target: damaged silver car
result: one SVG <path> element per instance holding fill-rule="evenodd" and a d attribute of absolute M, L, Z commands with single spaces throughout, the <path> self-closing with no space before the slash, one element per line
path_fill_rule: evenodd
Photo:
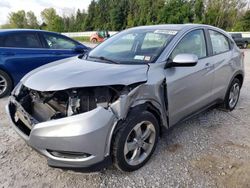
<path fill-rule="evenodd" d="M 230 36 L 222 30 L 211 26 L 186 24 L 188 25 L 163 25 L 139 27 L 126 30 L 110 38 L 87 54 L 58 61 L 39 68 L 26 75 L 14 90 L 7 106 L 7 112 L 15 130 L 30 146 L 48 158 L 48 164 L 53 167 L 76 168 L 102 168 L 111 162 L 122 171 L 134 171 L 143 166 L 150 158 L 155 149 L 160 134 L 164 128 L 169 128 L 181 121 L 209 107 L 219 104 L 229 111 L 234 109 L 238 101 L 244 77 L 243 53 L 239 50 Z"/>

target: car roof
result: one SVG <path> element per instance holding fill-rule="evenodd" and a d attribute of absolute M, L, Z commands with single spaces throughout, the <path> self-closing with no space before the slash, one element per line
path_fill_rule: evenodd
<path fill-rule="evenodd" d="M 53 32 L 44 30 L 34 29 L 0 29 L 0 36 L 4 37 L 6 35 L 13 33 L 31 32 L 38 33 L 46 33 L 60 35 L 67 38 L 70 38 L 66 36 L 61 34 L 62 33 Z M 82 44 L 76 40 L 75 40 L 71 38 L 71 40 L 79 44 L 80 45 L 86 46 Z"/>
<path fill-rule="evenodd" d="M 154 30 L 153 29 L 157 30 L 158 29 L 175 30 L 177 31 L 186 30 L 198 27 L 211 28 L 222 30 L 220 29 L 209 25 L 201 24 L 163 24 L 161 25 L 154 25 L 144 26 L 140 26 L 132 28 L 131 29 L 131 30 L 136 29 L 150 29 Z"/>
<path fill-rule="evenodd" d="M 59 34 L 61 33 L 52 32 L 44 30 L 34 29 L 0 29 L 0 35 L 2 34 L 13 33 L 28 32 L 35 32 L 48 33 Z"/>

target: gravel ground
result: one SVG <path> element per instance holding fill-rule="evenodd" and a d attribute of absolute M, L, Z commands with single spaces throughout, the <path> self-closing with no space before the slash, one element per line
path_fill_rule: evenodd
<path fill-rule="evenodd" d="M 237 107 L 234 111 L 229 113 L 216 109 L 210 110 L 174 127 L 169 131 L 165 131 L 152 158 L 144 168 L 132 173 L 122 173 L 112 167 L 98 173 L 87 174 L 61 170 L 48 167 L 46 163 L 46 159 L 27 146 L 23 140 L 12 130 L 7 120 L 4 107 L 8 99 L 0 99 L 0 187 L 229 187 L 246 188 L 250 187 L 250 91 L 250 50 L 246 52 L 246 76 L 239 103 Z"/>

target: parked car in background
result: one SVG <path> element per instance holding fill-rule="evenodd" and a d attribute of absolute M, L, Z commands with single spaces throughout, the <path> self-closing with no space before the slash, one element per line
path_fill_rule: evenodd
<path fill-rule="evenodd" d="M 215 105 L 220 105 L 229 111 L 233 110 L 237 104 L 244 78 L 244 55 L 225 31 L 211 26 L 195 24 L 185 24 L 181 25 L 163 25 L 147 26 L 132 28 L 121 32 L 96 47 L 83 57 L 78 56 L 58 61 L 34 70 L 22 79 L 20 83 L 14 90 L 6 109 L 14 129 L 30 146 L 48 158 L 49 166 L 72 168 L 91 168 L 102 167 L 113 162 L 118 169 L 125 171 L 133 171 L 142 167 L 150 158 L 156 148 L 159 135 L 164 128 L 169 128 L 195 114 Z"/>
<path fill-rule="evenodd" d="M 92 34 L 90 38 L 90 42 L 94 43 L 101 42 L 102 42 L 106 39 L 110 37 L 110 35 L 108 31 L 104 30 L 102 31 L 98 31 Z"/>
<path fill-rule="evenodd" d="M 54 61 L 73 56 L 79 54 L 84 53 L 89 50 L 89 48 L 80 43 L 65 36 L 57 33 L 39 30 L 18 29 L 14 29 L 8 30 L 2 29 L 0 32 L 0 98 L 6 96 L 20 80 L 22 77 L 30 71 L 40 66 Z"/>
<path fill-rule="evenodd" d="M 241 48 L 242 48 L 246 49 L 248 46 L 249 43 L 250 45 L 250 38 L 243 37 L 241 33 L 230 33 L 230 34 L 237 45 L 238 46 Z"/>

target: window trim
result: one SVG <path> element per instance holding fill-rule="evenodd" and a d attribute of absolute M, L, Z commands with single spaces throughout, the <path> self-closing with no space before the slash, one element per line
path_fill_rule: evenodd
<path fill-rule="evenodd" d="M 209 57 L 211 57 L 219 55 L 230 52 L 233 48 L 232 44 L 231 46 L 229 39 L 230 41 L 229 37 L 226 36 L 226 35 L 219 31 L 214 29 L 208 28 L 207 30 L 208 36 L 210 43 L 211 48 L 210 52 L 211 50 L 210 54 L 211 53 Z M 210 30 L 218 33 L 222 35 L 226 38 L 227 41 L 229 46 L 229 50 L 215 54 L 213 52 L 213 47 L 212 42 L 209 31 L 210 31 Z"/>
<path fill-rule="evenodd" d="M 201 30 L 203 33 L 205 42 L 206 52 L 206 56 L 201 58 L 198 57 L 198 60 L 201 60 L 209 57 L 209 53 L 208 49 L 209 49 L 207 37 L 206 33 L 205 28 L 201 27 L 200 28 L 196 28 L 189 30 L 185 33 L 180 38 L 175 44 L 168 56 L 168 60 L 167 61 L 169 60 L 173 52 L 181 41 L 182 41 L 182 39 L 188 35 L 190 33 L 194 31 Z"/>
<path fill-rule="evenodd" d="M 31 47 L 33 48 L 29 47 L 10 47 L 6 46 L 0 47 L 0 48 L 4 48 L 19 49 L 30 49 L 39 50 L 44 49 L 44 47 L 42 41 L 41 41 L 39 36 L 38 33 L 34 32 L 30 32 L 26 31 L 28 32 L 12 32 L 5 35 L 3 35 L 3 41 L 4 45 L 5 43 L 6 38 L 13 35 L 22 34 L 33 34 L 36 38 L 38 41 L 40 45 L 40 47 L 39 48 Z"/>

